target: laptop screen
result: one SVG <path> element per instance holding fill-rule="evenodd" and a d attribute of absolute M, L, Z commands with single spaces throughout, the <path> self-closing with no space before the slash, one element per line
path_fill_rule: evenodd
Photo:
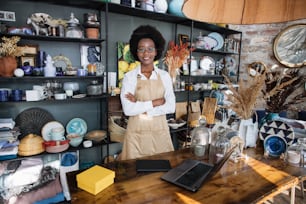
<path fill-rule="evenodd" d="M 186 173 L 181 176 L 176 182 L 186 186 L 191 186 L 200 179 L 203 178 L 204 175 L 209 173 L 211 171 L 212 167 L 212 166 L 204 164 L 205 163 L 199 163 L 191 169 Z"/>

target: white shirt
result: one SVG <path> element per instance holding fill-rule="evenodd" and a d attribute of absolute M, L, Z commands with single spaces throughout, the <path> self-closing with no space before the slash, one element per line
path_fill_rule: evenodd
<path fill-rule="evenodd" d="M 148 79 L 141 73 L 141 69 L 140 64 L 139 66 L 125 74 L 122 83 L 121 93 L 120 96 L 123 110 L 125 115 L 129 116 L 133 116 L 144 113 L 146 112 L 148 116 L 157 116 L 176 112 L 175 111 L 175 104 L 176 100 L 174 94 L 172 81 L 169 73 L 156 67 L 154 69 L 149 79 Z M 158 80 L 158 73 L 164 86 L 165 90 L 164 99 L 165 97 L 165 104 L 161 105 L 162 106 L 153 107 L 152 101 L 136 101 L 135 103 L 128 100 L 125 96 L 128 93 L 135 95 L 135 91 L 137 82 L 137 76 L 141 76 L 141 80 L 154 80 Z"/>

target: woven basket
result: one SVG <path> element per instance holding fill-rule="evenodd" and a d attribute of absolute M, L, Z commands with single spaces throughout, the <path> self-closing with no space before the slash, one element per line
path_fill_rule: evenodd
<path fill-rule="evenodd" d="M 33 134 L 30 134 L 26 136 L 20 141 L 20 143 L 18 147 L 18 155 L 23 156 L 30 156 L 39 154 L 45 151 L 45 149 L 43 145 L 43 141 L 44 141 L 41 136 Z"/>
<path fill-rule="evenodd" d="M 119 119 L 122 117 L 118 116 L 110 116 L 109 119 L 109 126 L 110 136 L 110 140 L 113 142 L 120 142 L 122 143 L 124 139 L 124 135 L 126 131 L 127 130 L 123 128 L 115 123 L 115 119 Z"/>

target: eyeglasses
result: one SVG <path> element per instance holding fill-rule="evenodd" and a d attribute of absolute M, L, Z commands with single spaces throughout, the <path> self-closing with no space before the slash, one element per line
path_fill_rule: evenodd
<path fill-rule="evenodd" d="M 150 47 L 146 48 L 139 48 L 138 47 L 137 52 L 142 53 L 144 53 L 146 50 L 148 53 L 152 53 L 156 50 L 155 49 L 154 47 Z"/>

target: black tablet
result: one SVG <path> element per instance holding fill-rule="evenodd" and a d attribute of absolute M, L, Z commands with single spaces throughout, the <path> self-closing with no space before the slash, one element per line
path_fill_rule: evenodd
<path fill-rule="evenodd" d="M 143 160 L 140 159 L 136 160 L 136 171 L 139 172 L 152 172 L 167 171 L 171 169 L 171 166 L 169 160 Z"/>

